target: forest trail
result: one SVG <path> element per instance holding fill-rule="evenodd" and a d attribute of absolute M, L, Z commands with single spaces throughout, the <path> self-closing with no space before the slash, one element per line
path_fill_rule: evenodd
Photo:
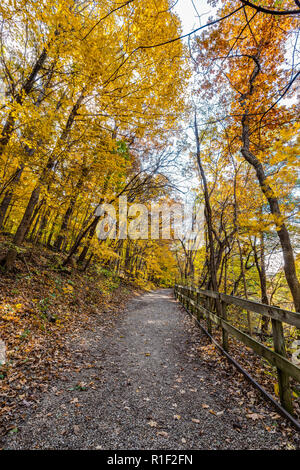
<path fill-rule="evenodd" d="M 194 449 L 279 449 L 284 445 L 281 432 L 271 432 L 266 429 L 274 421 L 270 416 L 273 410 L 260 402 L 266 412 L 264 419 L 256 421 L 247 417 L 250 406 L 246 393 L 251 386 L 239 385 L 230 377 L 226 378 L 226 372 L 200 355 L 197 348 L 205 340 L 175 299 L 171 290 L 162 289 L 139 296 L 130 302 L 126 311 L 121 314 L 114 327 L 106 331 L 87 332 L 81 343 L 86 356 L 82 363 L 87 365 L 75 373 L 68 372 L 47 392 L 35 411 L 25 417 L 18 432 L 7 435 L 5 449 Z M 79 379 L 83 385 L 74 387 Z"/>

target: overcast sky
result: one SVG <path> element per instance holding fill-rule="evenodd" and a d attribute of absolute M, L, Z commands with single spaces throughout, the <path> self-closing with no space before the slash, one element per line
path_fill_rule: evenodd
<path fill-rule="evenodd" d="M 187 33 L 200 26 L 206 23 L 209 15 L 213 14 L 215 9 L 207 4 L 206 0 L 178 0 L 177 4 L 174 6 L 174 10 L 179 16 L 181 20 L 183 29 L 183 33 Z"/>

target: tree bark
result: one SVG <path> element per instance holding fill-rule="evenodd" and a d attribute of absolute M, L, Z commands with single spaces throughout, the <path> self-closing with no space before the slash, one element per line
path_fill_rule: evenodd
<path fill-rule="evenodd" d="M 24 214 L 22 219 L 19 225 L 13 240 L 14 244 L 19 245 L 22 243 L 29 227 L 33 211 L 39 199 L 40 192 L 42 188 L 38 185 L 32 192 Z"/>
<path fill-rule="evenodd" d="M 0 210 L 0 229 L 1 229 L 7 212 L 8 208 L 10 205 L 13 195 L 13 191 L 14 187 L 19 181 L 21 177 L 24 167 L 23 165 L 22 165 L 18 167 L 12 180 L 13 187 L 11 187 L 7 190 L 1 203 Z"/>
<path fill-rule="evenodd" d="M 209 195 L 207 182 L 201 159 L 200 147 L 200 143 L 198 130 L 196 113 L 195 112 L 194 127 L 196 142 L 196 154 L 198 167 L 201 177 L 203 185 L 205 204 L 205 215 L 207 226 L 208 235 L 209 243 L 209 249 L 210 257 L 209 261 L 210 269 L 210 274 L 211 282 L 213 290 L 217 292 L 218 290 L 217 276 L 215 259 L 214 242 L 212 222 L 212 214 Z"/>
<path fill-rule="evenodd" d="M 242 251 L 241 245 L 239 240 L 238 238 L 237 242 L 239 250 L 240 261 L 241 277 L 242 275 L 244 293 L 245 299 L 248 299 L 248 295 L 246 279 L 244 267 Z M 250 335 L 251 337 L 252 335 L 252 327 L 251 314 L 249 310 L 247 310 L 247 315 L 248 331 Z"/>
<path fill-rule="evenodd" d="M 41 54 L 35 63 L 30 74 L 24 83 L 19 93 L 17 93 L 14 99 L 19 105 L 22 105 L 24 100 L 25 96 L 29 95 L 33 87 L 39 72 L 43 66 L 47 58 L 47 53 L 45 47 Z M 0 139 L 0 156 L 2 155 L 6 147 L 9 142 L 14 130 L 14 127 L 16 118 L 13 112 L 10 112 L 4 125 L 1 132 Z"/>
<path fill-rule="evenodd" d="M 62 244 L 65 238 L 66 233 L 65 233 L 68 227 L 69 221 L 73 213 L 75 204 L 79 193 L 82 187 L 88 171 L 86 167 L 83 167 L 81 173 L 80 177 L 77 183 L 75 188 L 75 192 L 71 197 L 69 205 L 64 215 L 62 223 L 59 234 L 58 235 L 54 245 L 58 252 L 59 250 L 60 252 Z"/>
<path fill-rule="evenodd" d="M 267 293 L 267 282 L 266 273 L 265 260 L 264 239 L 264 235 L 261 231 L 260 238 L 260 259 L 258 256 L 256 245 L 252 245 L 254 254 L 254 258 L 257 271 L 259 275 L 260 284 L 261 292 L 261 302 L 269 306 L 269 301 Z M 266 335 L 268 333 L 268 329 L 270 322 L 270 318 L 266 316 L 262 315 L 261 330 L 262 335 Z"/>

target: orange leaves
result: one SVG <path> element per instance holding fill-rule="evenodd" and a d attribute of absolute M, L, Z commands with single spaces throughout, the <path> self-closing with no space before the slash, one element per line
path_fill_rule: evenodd
<path fill-rule="evenodd" d="M 9 303 L 3 303 L 0 307 L 0 317 L 2 320 L 14 322 L 19 322 L 20 320 L 19 312 L 22 310 L 23 305 L 19 303 L 19 304 L 14 305 Z"/>
<path fill-rule="evenodd" d="M 73 293 L 74 289 L 72 285 L 71 284 L 67 284 L 64 288 L 63 286 L 63 289 L 62 289 L 64 293 L 68 294 Z"/>

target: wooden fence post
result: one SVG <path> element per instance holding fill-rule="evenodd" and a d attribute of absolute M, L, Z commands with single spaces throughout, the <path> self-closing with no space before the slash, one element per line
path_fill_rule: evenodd
<path fill-rule="evenodd" d="M 222 327 L 222 342 L 223 348 L 227 353 L 229 350 L 229 343 L 228 334 L 226 330 Z M 227 306 L 225 302 L 221 301 L 220 300 L 220 305 L 221 309 L 222 319 L 226 320 L 227 318 Z"/>
<path fill-rule="evenodd" d="M 291 414 L 293 413 L 293 409 L 291 392 L 289 380 L 289 375 L 284 371 L 277 368 L 277 372 L 278 380 L 279 391 L 280 401 L 283 407 Z M 272 319 L 272 330 L 273 334 L 274 350 L 283 357 L 287 357 L 282 322 L 278 320 Z"/>
<path fill-rule="evenodd" d="M 197 310 L 196 306 L 197 302 L 197 294 L 195 290 L 196 289 L 193 289 L 192 296 L 192 298 L 194 302 L 193 310 L 193 314 L 197 317 Z"/>
<path fill-rule="evenodd" d="M 210 298 L 208 297 L 207 296 L 205 303 L 205 307 L 209 312 L 211 309 L 211 303 L 212 303 Z M 207 319 L 207 330 L 210 335 L 212 332 L 212 327 L 211 320 L 208 316 Z"/>
<path fill-rule="evenodd" d="M 197 290 L 176 285 L 175 291 L 176 296 L 184 307 L 194 313 L 196 312 L 198 320 L 205 318 L 207 325 L 207 329 L 210 334 L 212 333 L 212 320 L 216 326 L 220 326 L 220 318 L 225 322 L 222 328 L 222 344 L 225 351 L 229 351 L 229 337 L 233 336 L 250 348 L 257 354 L 265 359 L 271 364 L 277 368 L 278 383 L 279 395 L 281 404 L 289 414 L 293 413 L 292 395 L 290 385 L 290 376 L 300 383 L 300 368 L 295 365 L 288 359 L 285 344 L 285 340 L 283 330 L 283 322 L 300 328 L 300 317 L 299 313 L 293 312 L 276 307 L 272 307 L 252 301 L 243 299 L 225 294 L 198 289 Z M 228 305 L 236 305 L 250 311 L 268 316 L 272 320 L 272 324 L 274 351 L 262 343 L 256 340 L 227 321 L 228 309 Z M 204 309 L 202 312 L 196 309 L 196 305 L 203 306 L 212 314 L 207 316 Z M 193 299 L 193 306 L 191 303 Z"/>
<path fill-rule="evenodd" d="M 189 291 L 187 290 L 185 291 L 186 299 L 186 306 L 187 310 L 190 310 L 190 306 L 189 297 L 190 299 L 189 295 Z"/>
<path fill-rule="evenodd" d="M 197 292 L 196 295 L 196 304 L 199 305 L 200 305 L 201 301 L 200 297 L 200 293 Z M 203 316 L 200 311 L 201 310 L 197 310 L 196 308 L 196 312 L 198 321 L 200 321 L 200 320 Z"/>
<path fill-rule="evenodd" d="M 188 308 L 188 304 L 187 295 L 186 289 L 183 288 L 183 295 L 186 297 L 183 297 L 183 304 L 186 309 Z"/>
<path fill-rule="evenodd" d="M 192 300 L 192 293 L 189 289 L 188 293 L 189 305 L 189 310 L 192 315 L 193 313 L 193 307 L 190 301 Z"/>

